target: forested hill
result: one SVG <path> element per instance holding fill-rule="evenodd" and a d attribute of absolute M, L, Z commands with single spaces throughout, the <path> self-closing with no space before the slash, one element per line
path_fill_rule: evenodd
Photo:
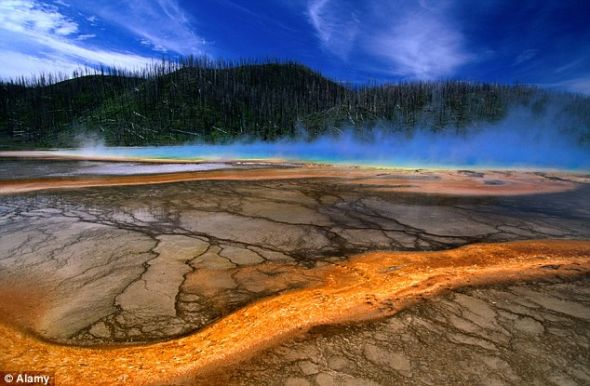
<path fill-rule="evenodd" d="M 411 131 L 418 127 L 438 131 L 461 131 L 502 120 L 512 109 L 522 107 L 530 110 L 533 115 L 541 116 L 550 110 L 553 117 L 583 142 L 590 142 L 590 99 L 579 95 L 555 93 L 527 86 L 511 86 L 457 81 L 408 83 L 353 87 L 330 80 L 302 65 L 291 63 L 242 64 L 214 65 L 190 62 L 172 68 L 164 65 L 143 74 L 96 73 L 58 82 L 40 77 L 35 81 L 7 82 L 0 84 L 0 146 L 5 147 L 73 146 L 80 135 L 96 133 L 110 145 L 137 145 L 182 143 L 188 141 L 225 142 L 237 139 L 255 139 L 270 140 L 304 134 L 309 138 L 350 127 L 360 131 L 378 127 L 382 129 Z"/>

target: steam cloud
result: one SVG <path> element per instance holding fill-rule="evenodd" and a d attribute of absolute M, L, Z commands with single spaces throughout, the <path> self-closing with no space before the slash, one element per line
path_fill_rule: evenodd
<path fill-rule="evenodd" d="M 283 140 L 275 142 L 247 141 L 221 145 L 197 144 L 131 148 L 87 147 L 77 150 L 77 154 L 158 158 L 250 159 L 269 158 L 352 164 L 409 167 L 531 168 L 581 170 L 590 170 L 590 145 L 581 143 L 580 138 L 583 128 L 569 125 L 569 130 L 556 128 L 563 127 L 547 116 L 535 117 L 530 111 L 523 109 L 514 111 L 500 123 L 466 129 L 466 134 L 457 134 L 455 130 L 437 132 L 427 129 L 415 130 L 412 134 L 380 128 L 364 131 L 362 137 L 353 129 L 344 130 L 341 135 L 325 135 L 313 140 Z"/>

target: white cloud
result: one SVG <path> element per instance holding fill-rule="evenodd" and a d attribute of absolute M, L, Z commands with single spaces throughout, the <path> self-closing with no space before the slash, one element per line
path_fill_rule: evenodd
<path fill-rule="evenodd" d="M 31 48 L 36 45 L 42 47 L 49 52 L 51 57 L 60 57 L 64 61 L 71 61 L 77 63 L 100 64 L 131 69 L 143 68 L 147 64 L 152 62 L 153 59 L 133 54 L 83 47 L 68 40 L 63 40 L 50 36 L 45 35 L 41 36 L 36 36 Z"/>
<path fill-rule="evenodd" d="M 267 27 L 270 25 L 278 27 L 284 30 L 296 33 L 297 31 L 281 21 L 280 19 L 269 16 L 263 13 L 257 12 L 252 11 L 251 9 L 232 0 L 217 0 L 222 5 L 235 9 L 248 16 L 251 20 L 258 19 L 259 24 Z M 283 5 L 290 5 L 287 3 Z"/>
<path fill-rule="evenodd" d="M 550 88 L 554 88 L 582 94 L 590 95 L 590 75 L 588 76 L 582 76 L 574 78 L 552 83 L 542 84 L 540 85 Z"/>
<path fill-rule="evenodd" d="M 61 74 L 65 76 L 70 76 L 73 72 L 82 68 L 77 62 L 58 56 L 51 56 L 43 57 L 30 55 L 19 52 L 8 50 L 2 50 L 1 53 L 3 59 L 3 63 L 0 75 L 0 78 L 7 79 L 16 79 L 22 76 L 26 78 L 42 73 Z"/>
<path fill-rule="evenodd" d="M 555 68 L 554 73 L 558 73 L 557 74 L 565 72 L 580 66 L 584 62 L 585 58 L 579 58 L 574 60 L 573 60 L 557 68 Z"/>
<path fill-rule="evenodd" d="M 307 13 L 309 22 L 314 28 L 323 47 L 342 58 L 346 58 L 353 46 L 355 40 L 359 31 L 360 22 L 353 10 L 341 3 L 335 4 L 334 0 L 309 0 L 307 7 Z"/>
<path fill-rule="evenodd" d="M 153 48 L 159 51 L 170 51 L 181 54 L 204 54 L 206 43 L 204 39 L 195 34 L 190 16 L 183 11 L 176 0 L 137 0 L 132 2 L 124 1 L 118 1 L 108 6 L 103 6 L 95 10 L 102 20 L 112 23 L 132 33 L 141 41 L 150 42 Z"/>
<path fill-rule="evenodd" d="M 78 31 L 78 25 L 73 21 L 61 14 L 55 6 L 39 3 L 32 0 L 3 0 L 0 4 L 0 24 L 1 28 L 15 32 L 32 32 L 42 34 L 53 34 L 63 36 L 70 35 Z"/>
<path fill-rule="evenodd" d="M 164 53 L 165 53 L 169 51 L 164 47 L 160 45 L 155 44 L 151 41 L 147 39 L 141 39 L 140 42 L 143 45 L 152 49 L 152 50 Z"/>
<path fill-rule="evenodd" d="M 54 0 L 54 3 L 60 5 L 64 7 L 68 7 L 68 9 L 71 5 L 68 3 L 62 0 Z"/>
<path fill-rule="evenodd" d="M 379 32 L 366 41 L 367 50 L 374 55 L 388 60 L 392 65 L 391 72 L 400 76 L 419 79 L 434 79 L 452 75 L 457 68 L 469 61 L 469 55 L 463 52 L 462 45 L 462 35 L 450 25 L 440 18 L 426 12 L 418 11 L 409 13 L 393 21 L 392 26 L 388 29 Z"/>
<path fill-rule="evenodd" d="M 538 54 L 538 50 L 534 49 L 526 49 L 517 56 L 514 62 L 514 65 L 518 65 L 526 62 L 531 60 L 532 59 Z"/>
<path fill-rule="evenodd" d="M 0 4 L 0 55 L 5 63 L 0 70 L 0 77 L 7 78 L 44 72 L 65 72 L 69 73 L 74 69 L 89 65 L 99 65 L 112 66 L 130 69 L 140 69 L 152 62 L 152 59 L 131 53 L 113 51 L 82 46 L 80 41 L 93 37 L 93 34 L 77 34 L 79 24 L 60 13 L 58 9 L 54 6 L 32 0 L 2 0 Z"/>
<path fill-rule="evenodd" d="M 320 39 L 324 42 L 328 41 L 331 35 L 331 31 L 327 27 L 322 16 L 322 13 L 326 7 L 330 0 L 310 0 L 308 4 L 308 13 L 311 23 L 316 30 L 318 34 Z"/>
<path fill-rule="evenodd" d="M 82 41 L 96 37 L 96 34 L 82 34 L 77 36 L 76 40 L 81 41 Z"/>
<path fill-rule="evenodd" d="M 458 27 L 460 23 L 453 21 L 449 10 L 453 3 L 449 1 L 428 1 L 410 2 L 399 0 L 371 0 L 353 3 L 346 0 L 309 0 L 307 4 L 308 21 L 313 27 L 323 47 L 343 58 L 347 58 L 352 51 L 362 52 L 386 63 L 388 73 L 407 78 L 418 79 L 432 79 L 450 76 L 461 66 L 471 60 L 471 56 L 466 53 L 463 46 L 463 36 Z"/>

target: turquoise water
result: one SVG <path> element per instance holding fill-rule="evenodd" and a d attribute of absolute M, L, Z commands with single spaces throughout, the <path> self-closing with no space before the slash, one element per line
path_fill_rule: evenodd
<path fill-rule="evenodd" d="M 346 135 L 337 138 L 325 137 L 311 142 L 303 141 L 293 141 L 238 143 L 223 145 L 189 144 L 180 146 L 121 147 L 107 147 L 101 146 L 68 151 L 67 153 L 79 155 L 150 158 L 222 160 L 257 159 L 280 159 L 291 161 L 394 167 L 468 168 L 510 168 L 590 170 L 590 148 L 577 146 L 558 139 L 530 139 L 512 135 L 508 132 L 501 136 L 482 134 L 467 138 L 449 135 L 418 134 L 408 138 L 400 135 L 374 138 L 370 141 L 362 141 Z"/>

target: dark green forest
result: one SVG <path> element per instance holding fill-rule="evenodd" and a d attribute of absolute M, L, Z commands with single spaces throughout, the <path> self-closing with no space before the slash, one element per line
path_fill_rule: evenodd
<path fill-rule="evenodd" d="M 268 141 L 303 136 L 310 138 L 351 128 L 360 133 L 374 129 L 412 132 L 415 128 L 425 128 L 435 132 L 452 130 L 461 133 L 480 126 L 500 121 L 514 108 L 527 108 L 535 116 L 549 115 L 563 131 L 575 134 L 581 142 L 590 143 L 590 98 L 580 95 L 549 91 L 525 85 L 506 85 L 459 81 L 411 82 L 354 86 L 331 80 L 300 64 L 287 62 L 214 62 L 203 59 L 188 58 L 173 62 L 163 62 L 139 72 L 128 72 L 102 68 L 75 74 L 70 80 L 48 75 L 0 83 L 0 147 L 7 148 L 76 146 L 77 138 L 86 135 L 97 135 L 109 145 L 148 145 L 193 142 L 222 143 L 238 139 L 259 139 Z"/>

